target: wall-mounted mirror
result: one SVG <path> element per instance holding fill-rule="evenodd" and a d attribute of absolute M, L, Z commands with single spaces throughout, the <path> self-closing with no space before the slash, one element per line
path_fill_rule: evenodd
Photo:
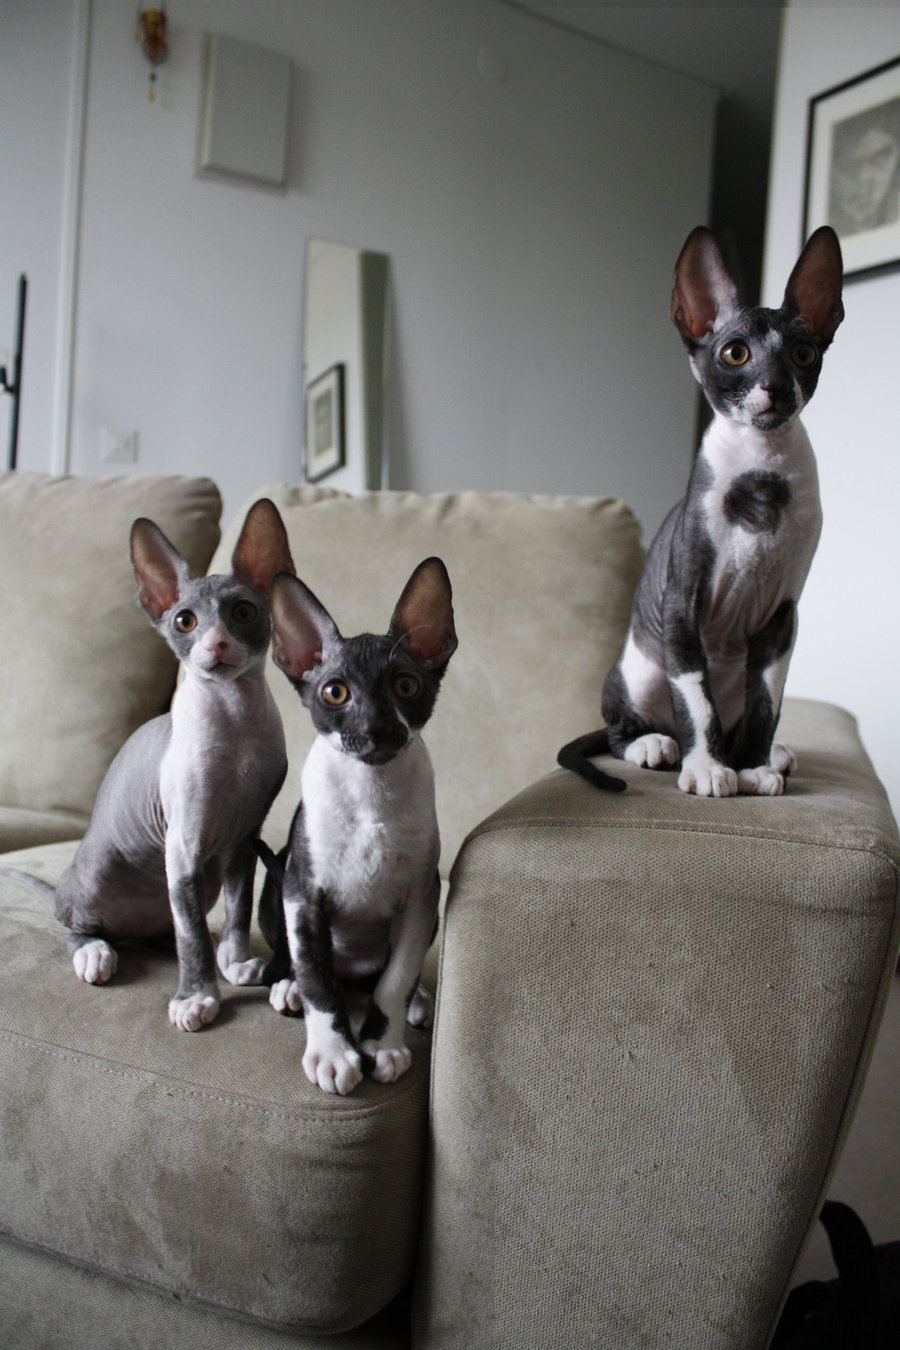
<path fill-rule="evenodd" d="M 304 321 L 305 462 L 306 478 L 351 493 L 388 486 L 387 451 L 385 440 L 385 396 L 389 352 L 388 323 L 388 259 L 386 255 L 310 237 L 306 245 Z"/>

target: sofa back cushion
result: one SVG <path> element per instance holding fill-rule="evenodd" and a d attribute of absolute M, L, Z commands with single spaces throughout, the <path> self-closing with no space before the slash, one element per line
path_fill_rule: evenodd
<path fill-rule="evenodd" d="M 13 471 L 0 476 L 0 568 L 5 596 L 3 697 L 0 706 L 0 803 L 34 811 L 89 812 L 106 768 L 127 736 L 142 722 L 166 709 L 174 687 L 175 659 L 138 606 L 129 552 L 129 531 L 136 516 L 148 516 L 161 527 L 199 575 L 205 573 L 219 537 L 220 495 L 212 481 L 201 478 L 127 476 L 100 480 Z"/>
<path fill-rule="evenodd" d="M 443 871 L 447 871 L 467 830 L 518 790 L 554 768 L 556 751 L 567 739 L 601 725 L 600 700 L 603 678 L 617 656 L 627 625 L 631 599 L 643 561 L 637 521 L 622 502 L 601 499 L 472 492 L 424 496 L 408 492 L 375 492 L 353 497 L 310 487 L 277 486 L 266 489 L 285 519 L 297 572 L 330 612 L 345 637 L 364 631 L 384 633 L 406 581 L 418 563 L 433 553 L 443 558 L 451 579 L 459 647 L 449 663 L 434 715 L 423 733 L 435 766 Z M 273 847 L 282 843 L 299 796 L 300 767 L 314 736 L 309 715 L 284 675 L 272 663 L 269 679 L 285 723 L 290 764 L 287 780 L 264 832 Z M 224 569 L 249 501 L 226 531 L 211 570 Z"/>

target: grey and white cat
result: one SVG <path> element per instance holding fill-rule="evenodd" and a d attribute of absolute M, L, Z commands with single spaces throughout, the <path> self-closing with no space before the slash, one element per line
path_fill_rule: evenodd
<path fill-rule="evenodd" d="M 392 1082 L 406 1071 L 412 1059 L 405 1042 L 405 1024 L 426 1025 L 431 1017 L 431 998 L 418 983 L 422 964 L 437 922 L 439 841 L 431 760 L 420 734 L 432 712 L 446 665 L 457 645 L 449 578 L 441 560 L 429 557 L 413 572 L 397 604 L 387 634 L 343 638 L 330 615 L 306 586 L 294 576 L 276 576 L 272 590 L 275 659 L 309 708 L 317 733 L 301 772 L 302 795 L 286 847 L 277 859 L 262 846 L 269 873 L 260 903 L 259 923 L 274 952 L 266 977 L 275 1010 L 305 1015 L 307 1041 L 302 1065 L 312 1083 L 341 1096 L 352 1091 L 366 1071 L 379 1082 Z M 343 984 L 349 980 L 372 990 L 358 1040 L 353 1037 Z"/>
<path fill-rule="evenodd" d="M 88 828 L 73 860 L 54 889 L 21 873 L 13 874 L 53 897 L 78 977 L 91 984 L 105 984 L 118 968 L 115 943 L 130 939 L 155 940 L 174 932 L 179 966 L 179 986 L 169 1005 L 169 1018 L 179 1029 L 194 1031 L 215 1019 L 221 1003 L 215 965 L 231 984 L 260 984 L 265 962 L 248 954 L 257 833 L 285 776 L 287 764 L 282 722 L 263 674 L 272 629 L 267 595 L 274 575 L 293 567 L 283 522 L 273 502 L 263 498 L 250 508 L 233 554 L 231 575 L 192 579 L 184 559 L 153 521 L 137 519 L 131 530 L 131 554 L 140 604 L 180 660 L 183 676 L 168 712 L 139 727 L 121 748 L 101 784 Z M 224 884 L 226 906 L 224 930 L 215 955 L 206 917 Z"/>
<path fill-rule="evenodd" d="M 679 767 L 678 788 L 697 795 L 780 794 L 795 760 L 789 748 L 773 739 L 797 629 L 797 604 L 819 539 L 821 518 L 816 465 L 811 445 L 798 416 L 817 386 L 823 355 L 843 317 L 841 252 L 835 232 L 825 225 L 810 237 L 790 276 L 780 309 L 742 307 L 713 235 L 702 226 L 690 234 L 677 261 L 670 314 L 687 348 L 693 370 L 713 411 L 683 499 L 667 517 L 652 544 L 634 600 L 629 630 L 620 657 L 605 681 L 601 708 L 608 727 L 573 741 L 559 752 L 559 762 L 602 788 L 622 788 L 624 783 L 603 773 L 588 758 L 605 750 L 647 768 Z"/>

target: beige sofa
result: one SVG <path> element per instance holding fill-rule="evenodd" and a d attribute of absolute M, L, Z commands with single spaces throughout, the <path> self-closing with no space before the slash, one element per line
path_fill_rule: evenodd
<path fill-rule="evenodd" d="M 436 1032 L 410 1034 L 414 1066 L 397 1085 L 364 1084 L 345 1100 L 315 1090 L 300 1070 L 304 1027 L 269 1010 L 264 990 L 227 988 L 219 1021 L 196 1036 L 175 1031 L 165 1016 L 175 957 L 141 945 L 123 952 L 117 978 L 105 989 L 78 983 L 48 904 L 16 882 L 0 877 L 0 1344 L 10 1347 L 223 1347 L 370 1350 L 543 1350 L 565 1346 L 755 1350 L 766 1345 L 833 1171 L 865 1076 L 900 938 L 897 828 L 849 714 L 825 704 L 790 703 L 781 726 L 800 758 L 785 798 L 711 801 L 678 794 L 673 777 L 615 764 L 629 790 L 604 796 L 554 766 L 559 744 L 598 723 L 601 678 L 617 652 L 642 557 L 636 521 L 620 502 L 498 494 L 341 496 L 325 491 L 274 486 L 298 570 L 347 632 L 384 629 L 404 581 L 421 558 L 438 552 L 452 576 L 459 640 L 427 738 L 436 767 L 445 872 L 452 874 L 442 932 Z M 175 671 L 134 601 L 126 538 L 134 515 L 153 517 L 200 569 L 225 570 L 244 509 L 216 548 L 219 495 L 208 480 L 127 478 L 95 481 L 22 474 L 0 477 L 0 559 L 7 597 L 0 822 L 2 858 L 53 881 L 71 856 L 105 765 L 129 730 L 170 698 Z M 291 769 L 264 831 L 273 846 L 284 838 L 311 729 L 299 700 L 273 665 L 270 682 L 285 718 Z"/>

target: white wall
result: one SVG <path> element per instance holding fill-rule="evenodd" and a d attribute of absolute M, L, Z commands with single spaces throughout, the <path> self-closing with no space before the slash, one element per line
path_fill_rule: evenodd
<path fill-rule="evenodd" d="M 900 270 L 844 284 L 845 319 L 826 357 L 818 389 L 804 419 L 818 459 L 824 515 L 823 537 L 800 605 L 800 635 L 789 675 L 787 693 L 832 699 L 857 713 L 865 744 L 900 816 L 900 716 L 898 712 L 900 649 L 896 619 L 900 545 L 897 529 L 897 502 L 900 498 L 900 431 L 897 419 L 896 327 L 900 304 Z M 764 302 L 778 304 L 799 249 L 802 229 L 807 100 L 900 54 L 900 9 L 881 7 L 821 7 L 792 3 L 785 13 L 775 121 L 764 278 Z"/>
<path fill-rule="evenodd" d="M 87 474 L 123 471 L 101 461 L 101 434 L 139 435 L 138 472 L 210 472 L 223 488 L 229 513 L 257 483 L 300 476 L 303 255 L 310 234 L 390 254 L 395 348 L 389 420 L 393 485 L 423 490 L 499 488 L 622 495 L 652 530 L 683 489 L 693 448 L 694 387 L 667 312 L 672 267 L 686 232 L 707 214 L 714 91 L 555 28 L 492 0 L 184 0 L 170 8 L 171 58 L 161 70 L 156 104 L 147 99 L 147 68 L 134 41 L 134 0 L 3 0 L 0 67 L 0 347 L 12 328 L 16 275 L 26 269 L 31 285 L 20 465 L 59 470 L 66 455 L 65 423 L 54 433 L 56 379 L 67 374 L 65 342 L 60 356 L 57 294 L 74 238 L 66 228 L 67 165 L 77 164 L 77 97 L 86 92 L 77 288 L 62 291 L 75 304 L 69 468 Z M 194 177 L 203 30 L 222 32 L 290 53 L 296 69 L 288 190 L 284 195 Z M 79 43 L 89 28 L 86 82 L 79 84 Z"/>

